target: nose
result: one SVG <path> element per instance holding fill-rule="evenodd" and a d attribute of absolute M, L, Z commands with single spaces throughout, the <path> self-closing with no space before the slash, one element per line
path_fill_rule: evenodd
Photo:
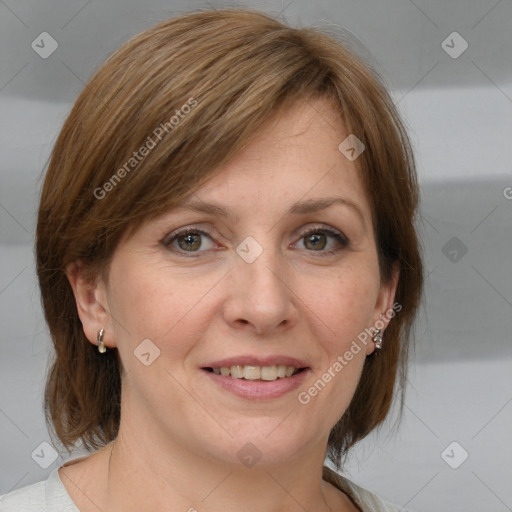
<path fill-rule="evenodd" d="M 292 274 L 278 255 L 269 250 L 265 250 L 252 264 L 240 257 L 236 256 L 233 270 L 227 276 L 229 293 L 224 308 L 224 319 L 234 329 L 243 329 L 259 334 L 270 334 L 288 329 L 297 323 L 299 315 L 296 305 L 298 299 L 293 292 Z"/>

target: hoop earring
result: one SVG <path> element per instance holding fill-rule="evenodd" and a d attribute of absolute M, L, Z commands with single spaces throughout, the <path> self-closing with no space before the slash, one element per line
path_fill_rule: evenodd
<path fill-rule="evenodd" d="M 97 335 L 98 351 L 101 353 L 105 353 L 107 349 L 106 348 L 105 344 L 103 342 L 104 329 L 103 328 L 99 330 Z"/>
<path fill-rule="evenodd" d="M 377 328 L 373 336 L 373 340 L 375 344 L 375 349 L 378 350 L 382 349 L 382 342 L 383 340 L 381 336 L 380 335 L 382 331 L 381 328 Z"/>

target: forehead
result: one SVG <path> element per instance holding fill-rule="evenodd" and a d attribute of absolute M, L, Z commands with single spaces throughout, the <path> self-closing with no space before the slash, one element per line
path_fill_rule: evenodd
<path fill-rule="evenodd" d="M 328 100 L 320 98 L 299 103 L 269 121 L 253 138 L 250 144 L 226 165 L 222 167 L 185 202 L 196 199 L 221 201 L 226 204 L 241 205 L 252 208 L 270 206 L 278 209 L 297 201 L 329 196 L 341 196 L 358 205 L 366 220 L 370 223 L 370 212 L 369 201 L 363 188 L 357 161 L 350 161 L 338 148 L 348 135 L 341 118 Z"/>

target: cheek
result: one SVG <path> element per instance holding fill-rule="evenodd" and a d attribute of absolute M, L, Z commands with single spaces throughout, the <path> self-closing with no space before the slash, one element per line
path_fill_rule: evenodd
<path fill-rule="evenodd" d="M 306 308 L 313 337 L 318 341 L 322 355 L 314 376 L 300 391 L 298 400 L 311 414 L 323 418 L 323 427 L 329 429 L 333 427 L 348 408 L 360 379 L 367 354 L 367 345 L 370 339 L 364 330 L 370 326 L 377 292 L 374 273 L 369 269 L 365 272 L 346 272 L 316 288 L 315 293 L 309 295 Z"/>
<path fill-rule="evenodd" d="M 149 339 L 162 351 L 171 351 L 174 355 L 187 351 L 191 343 L 199 338 L 208 320 L 207 305 L 207 297 L 215 292 L 215 281 L 212 277 L 202 276 L 199 280 L 188 275 L 174 272 L 169 269 L 142 259 L 137 263 L 120 260 L 111 273 L 110 285 L 111 291 L 109 300 L 110 312 L 114 322 L 116 340 L 124 351 L 129 347 L 132 351 L 145 339 Z"/>
<path fill-rule="evenodd" d="M 364 329 L 370 327 L 378 293 L 378 274 L 372 265 L 346 267 L 328 279 L 318 280 L 307 278 L 302 281 L 301 290 L 298 294 L 306 306 L 312 325 L 316 326 L 316 334 L 320 340 L 324 340 L 325 347 L 331 358 L 343 353 Z"/>

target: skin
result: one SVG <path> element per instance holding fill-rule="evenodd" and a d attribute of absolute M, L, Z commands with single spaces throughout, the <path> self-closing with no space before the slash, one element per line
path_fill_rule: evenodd
<path fill-rule="evenodd" d="M 306 406 L 297 401 L 298 392 L 306 390 L 350 347 L 357 335 L 380 319 L 388 326 L 384 313 L 392 308 L 399 272 L 389 284 L 381 284 L 369 203 L 355 167 L 337 148 L 348 134 L 325 98 L 298 104 L 270 122 L 244 151 L 199 189 L 190 199 L 214 202 L 237 216 L 236 220 L 179 208 L 142 226 L 131 238 L 122 240 L 114 254 L 106 281 L 99 278 L 93 285 L 81 278 L 79 261 L 67 268 L 86 336 L 95 346 L 98 329 L 105 328 L 104 344 L 118 349 L 123 368 L 120 430 L 107 473 L 111 446 L 60 470 L 61 479 L 80 510 L 189 510 L 193 507 L 199 511 L 263 510 L 267 511 L 328 510 L 324 498 L 332 510 L 357 510 L 347 496 L 320 478 L 330 430 L 346 410 L 357 386 L 366 357 L 375 349 L 370 341 Z M 238 397 L 213 384 L 201 366 L 216 360 L 241 354 L 290 356 L 306 360 L 311 369 L 302 387 L 276 399 L 256 401 Z M 338 204 L 314 213 L 286 216 L 285 211 L 298 200 L 323 198 L 336 195 L 353 201 L 362 211 L 362 219 L 350 207 Z M 167 247 L 160 241 L 179 228 L 188 226 L 207 231 L 212 235 L 192 240 L 196 251 L 188 258 L 183 237 Z M 246 263 L 235 250 L 248 235 L 254 238 L 264 251 L 253 263 Z M 149 339 L 160 349 L 160 356 L 146 367 L 133 353 L 143 339 Z M 262 458 L 251 469 L 242 465 L 236 454 L 248 442 L 256 446 Z M 323 226 L 342 233 L 350 240 L 346 248 L 330 235 L 318 230 Z M 316 246 L 303 232 L 316 227 Z"/>

